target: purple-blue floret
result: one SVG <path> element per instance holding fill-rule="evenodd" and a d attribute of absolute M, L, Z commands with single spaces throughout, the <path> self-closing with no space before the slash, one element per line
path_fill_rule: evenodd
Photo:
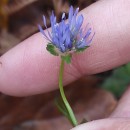
<path fill-rule="evenodd" d="M 90 39 L 89 37 L 91 34 L 91 28 L 85 29 L 83 30 L 81 27 L 83 23 L 84 18 L 82 14 L 78 16 L 77 15 L 79 11 L 79 8 L 77 8 L 74 12 L 74 9 L 71 5 L 68 16 L 68 21 L 66 21 L 65 13 L 62 14 L 62 19 L 60 23 L 57 23 L 56 18 L 53 11 L 50 17 L 51 26 L 51 30 L 50 32 L 47 28 L 45 15 L 44 17 L 43 15 L 43 21 L 45 28 L 46 26 L 47 32 L 47 33 L 42 29 L 41 25 L 38 25 L 40 31 L 49 42 L 50 45 L 50 43 L 55 46 L 55 47 L 61 54 L 65 53 L 66 54 L 70 52 L 80 50 L 78 49 L 83 49 L 91 45 L 89 44 L 91 43 L 94 36 L 94 34 L 93 34 Z"/>

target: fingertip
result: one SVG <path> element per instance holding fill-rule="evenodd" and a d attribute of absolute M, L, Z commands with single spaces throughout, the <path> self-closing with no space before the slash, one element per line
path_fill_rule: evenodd
<path fill-rule="evenodd" d="M 78 126 L 70 130 L 129 130 L 129 127 L 127 126 L 130 126 L 130 119 L 128 118 L 124 119 L 126 118 L 105 118 L 107 119 L 102 119 L 89 122 Z"/>
<path fill-rule="evenodd" d="M 98 130 L 98 125 L 100 125 L 100 120 L 94 120 L 95 121 L 87 122 L 87 123 L 81 124 L 71 129 L 71 130 Z M 96 126 L 96 129 L 95 129 L 95 126 Z M 97 126 L 96 125 L 97 125 Z"/>
<path fill-rule="evenodd" d="M 118 118 L 116 117 L 130 118 L 130 100 L 129 102 L 130 94 L 130 86 L 129 86 L 125 93 L 124 93 L 122 98 L 120 100 L 116 108 L 113 113 L 112 113 L 110 117 L 115 118 L 115 117 Z"/>

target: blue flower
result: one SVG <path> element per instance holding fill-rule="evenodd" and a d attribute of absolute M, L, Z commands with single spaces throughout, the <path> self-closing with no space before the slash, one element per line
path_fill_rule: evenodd
<path fill-rule="evenodd" d="M 43 20 L 44 26 L 45 26 L 47 30 L 47 35 L 45 32 L 42 28 L 41 25 L 38 25 L 40 31 L 43 35 L 49 42 L 47 46 L 47 49 L 51 54 L 56 55 L 61 55 L 61 56 L 70 54 L 73 52 L 77 52 L 85 50 L 86 48 L 90 46 L 90 42 L 91 43 L 94 36 L 94 33 L 90 39 L 90 36 L 92 32 L 91 28 L 87 29 L 88 30 L 84 29 L 84 31 L 81 27 L 83 23 L 84 18 L 83 15 L 81 15 L 77 16 L 78 12 L 79 12 L 79 8 L 77 8 L 74 12 L 74 8 L 71 6 L 69 11 L 68 20 L 67 22 L 66 20 L 65 13 L 62 14 L 62 19 L 60 23 L 57 23 L 56 18 L 56 17 L 52 11 L 52 13 L 50 17 L 51 26 L 51 30 L 50 32 L 47 28 L 46 22 L 46 18 L 47 17 L 43 16 Z"/>

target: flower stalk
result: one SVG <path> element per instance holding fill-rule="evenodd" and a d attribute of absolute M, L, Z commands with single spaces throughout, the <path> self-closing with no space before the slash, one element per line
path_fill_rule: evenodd
<path fill-rule="evenodd" d="M 69 114 L 69 119 L 74 127 L 78 125 L 78 123 L 75 116 L 73 111 L 68 101 L 67 100 L 67 99 L 64 92 L 63 85 L 63 79 L 64 65 L 64 61 L 65 60 L 61 59 L 61 62 L 59 76 L 59 87 L 61 96 L 65 106 Z"/>
<path fill-rule="evenodd" d="M 45 30 L 44 31 L 41 25 L 38 25 L 39 30 L 48 41 L 46 48 L 49 53 L 55 56 L 60 56 L 61 60 L 60 70 L 59 75 L 59 86 L 61 98 L 58 98 L 55 102 L 58 108 L 68 119 L 74 127 L 78 125 L 78 123 L 71 107 L 70 106 L 69 102 L 68 102 L 64 92 L 63 85 L 63 77 L 64 67 L 64 63 L 70 64 L 71 62 L 72 54 L 75 53 L 79 53 L 85 51 L 91 44 L 95 33 L 92 34 L 92 30 L 91 27 L 86 26 L 86 28 L 82 28 L 82 23 L 83 25 L 84 18 L 82 14 L 78 15 L 79 9 L 79 8 L 74 9 L 72 5 L 69 10 L 68 17 L 68 21 L 66 21 L 66 14 L 64 13 L 62 14 L 61 21 L 60 23 L 57 23 L 56 17 L 53 11 L 50 17 L 51 29 L 51 31 L 48 30 L 47 25 L 46 18 L 47 17 L 43 16 L 43 22 L 45 28 L 46 28 L 46 32 Z"/>

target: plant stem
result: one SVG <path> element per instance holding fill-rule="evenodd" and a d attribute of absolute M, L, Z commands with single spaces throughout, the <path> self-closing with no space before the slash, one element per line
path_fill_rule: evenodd
<path fill-rule="evenodd" d="M 68 102 L 64 92 L 63 85 L 63 79 L 64 65 L 64 60 L 62 59 L 60 67 L 59 80 L 59 87 L 61 96 L 63 101 L 70 116 L 71 122 L 73 126 L 77 126 L 78 124 L 72 109 L 70 106 L 69 102 Z"/>

